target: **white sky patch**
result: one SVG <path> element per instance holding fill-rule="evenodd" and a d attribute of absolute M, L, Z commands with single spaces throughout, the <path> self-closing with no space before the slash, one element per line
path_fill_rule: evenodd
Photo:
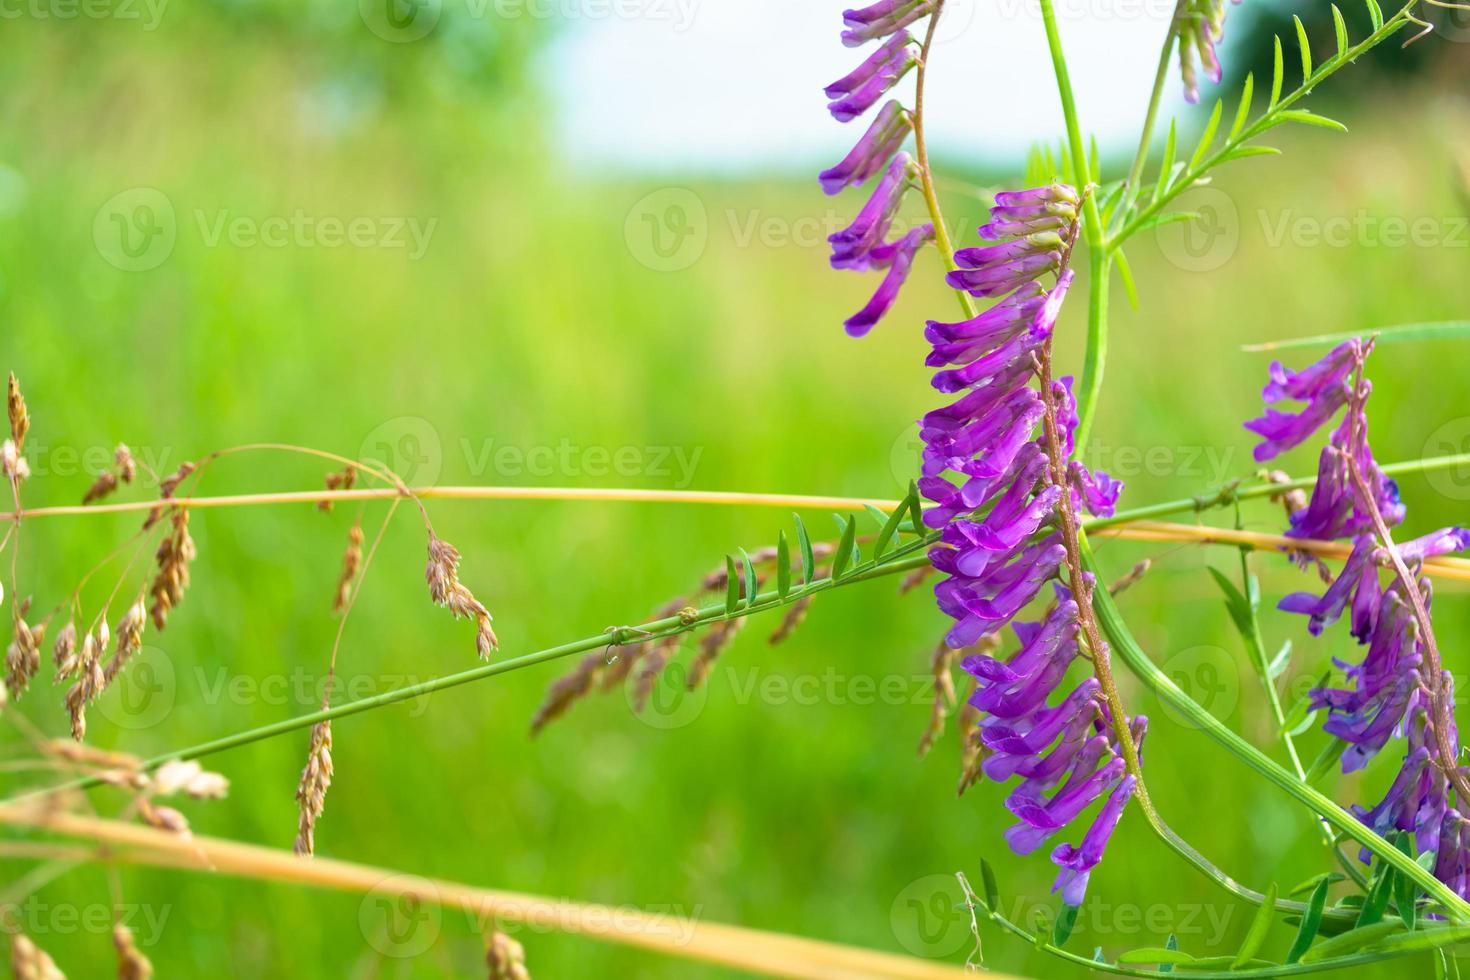
<path fill-rule="evenodd" d="M 821 87 L 850 71 L 874 45 L 852 50 L 840 44 L 841 15 L 843 0 L 557 0 L 565 25 L 539 70 L 556 104 L 555 134 L 564 153 L 573 163 L 645 171 L 805 170 L 837 160 L 863 132 L 870 115 L 843 126 L 827 115 Z M 1002 163 L 1018 160 L 1039 134 L 1062 134 L 1061 114 L 1037 0 L 949 0 L 931 61 L 927 112 L 931 146 L 937 151 Z M 1097 136 L 1105 151 L 1130 149 L 1142 118 L 1174 0 L 1056 0 L 1082 123 Z M 912 73 L 896 91 L 904 103 L 912 105 Z M 1178 80 L 1171 80 L 1169 99 L 1180 102 Z"/>

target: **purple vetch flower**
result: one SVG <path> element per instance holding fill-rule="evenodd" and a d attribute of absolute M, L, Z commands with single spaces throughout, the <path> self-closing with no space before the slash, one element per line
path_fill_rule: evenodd
<path fill-rule="evenodd" d="M 850 74 L 826 87 L 825 93 L 830 100 L 828 111 L 840 122 L 848 122 L 865 113 L 911 69 L 918 64 L 918 54 L 910 45 L 913 39 L 906 31 L 900 31 L 881 46 Z"/>
<path fill-rule="evenodd" d="M 879 112 L 864 135 L 847 155 L 837 165 L 822 172 L 818 177 L 824 192 L 830 196 L 838 193 L 846 187 L 860 185 L 879 172 L 898 151 L 913 129 L 913 116 L 895 100 L 889 100 Z"/>
<path fill-rule="evenodd" d="M 871 40 L 889 35 L 906 27 L 932 12 L 935 6 L 935 0 L 880 0 L 866 8 L 844 10 L 843 16 L 844 22 L 848 29 L 843 32 L 842 39 L 846 46 L 857 47 Z"/>
<path fill-rule="evenodd" d="M 1310 617 L 1308 629 L 1313 636 L 1320 636 L 1324 629 L 1337 621 L 1351 599 L 1353 604 L 1353 635 L 1364 643 L 1377 614 L 1380 597 L 1377 566 L 1374 558 L 1378 550 L 1372 535 L 1362 535 L 1355 540 L 1353 550 L 1342 571 L 1323 596 L 1302 592 L 1290 594 L 1277 605 L 1283 611 L 1305 614 Z"/>
<path fill-rule="evenodd" d="M 1435 875 L 1463 897 L 1470 897 L 1470 838 L 1460 814 L 1449 807 L 1450 774 L 1460 767 L 1458 735 L 1453 722 L 1453 682 L 1448 672 L 1430 673 L 1409 586 L 1397 576 L 1383 589 L 1379 575 L 1389 556 L 1372 516 L 1375 509 L 1389 527 L 1399 524 L 1406 514 L 1396 486 L 1377 465 L 1368 441 L 1366 406 L 1373 386 L 1362 375 L 1362 365 L 1373 344 L 1354 340 L 1338 346 L 1313 365 L 1296 373 L 1274 363 L 1262 397 L 1268 404 L 1292 399 L 1308 403 L 1300 416 L 1272 411 L 1246 426 L 1268 440 L 1256 452 L 1259 460 L 1302 442 L 1347 405 L 1343 419 L 1330 434 L 1319 458 L 1317 481 L 1308 504 L 1291 514 L 1288 536 L 1305 539 L 1350 540 L 1354 546 L 1342 570 L 1323 595 L 1295 593 L 1280 601 L 1281 610 L 1309 615 L 1308 631 L 1317 636 L 1348 612 L 1351 635 L 1367 650 L 1358 664 L 1335 658 L 1347 681 L 1343 688 L 1321 687 L 1310 691 L 1311 707 L 1328 712 L 1323 728 L 1346 744 L 1341 760 L 1344 773 L 1361 769 L 1396 737 L 1405 739 L 1405 757 L 1389 791 L 1373 809 L 1352 808 L 1360 820 L 1378 832 L 1413 831 L 1420 851 L 1437 850 Z M 1394 547 L 1407 566 L 1426 609 L 1432 604 L 1432 590 L 1416 569 L 1425 559 L 1470 548 L 1470 530 L 1451 526 Z M 1434 705 L 1436 691 L 1450 707 L 1446 718 Z"/>
<path fill-rule="evenodd" d="M 926 224 L 912 230 L 899 239 L 871 250 L 869 259 L 875 267 L 888 269 L 887 275 L 864 309 L 846 320 L 844 325 L 848 335 L 856 337 L 865 335 L 890 309 L 908 275 L 914 257 L 918 250 L 933 239 L 933 225 Z"/>
<path fill-rule="evenodd" d="M 1224 0 L 1191 0 L 1182 14 L 1180 29 L 1180 62 L 1186 100 L 1192 104 L 1199 101 L 1198 74 L 1201 67 L 1212 81 L 1218 84 L 1223 76 L 1215 46 L 1223 39 L 1223 27 L 1227 9 Z M 1241 0 L 1231 0 L 1237 4 Z"/>
<path fill-rule="evenodd" d="M 1061 891 L 1064 904 L 1075 907 L 1082 905 L 1091 871 L 1101 862 L 1104 850 L 1121 817 L 1123 810 L 1136 788 L 1136 778 L 1128 773 L 1119 782 L 1085 834 L 1080 845 L 1062 844 L 1052 852 L 1051 859 L 1062 868 L 1051 891 Z"/>
<path fill-rule="evenodd" d="M 907 153 L 900 152 L 893 159 L 867 202 L 849 227 L 828 237 L 833 250 L 830 261 L 833 268 L 864 270 L 883 267 L 891 263 L 894 253 L 880 249 L 911 181 L 918 172 Z"/>
<path fill-rule="evenodd" d="M 1122 482 L 1100 471 L 1095 474 L 1079 461 L 1072 461 L 1069 467 L 1069 477 L 1077 506 L 1084 508 L 1095 517 L 1110 517 L 1114 514 L 1123 486 Z M 1072 427 L 1075 431 L 1075 422 Z"/>
<path fill-rule="evenodd" d="M 1460 527 L 1448 527 L 1403 544 L 1397 545 L 1397 550 L 1401 558 L 1407 563 L 1421 562 L 1426 558 L 1446 555 L 1470 549 L 1470 530 Z"/>

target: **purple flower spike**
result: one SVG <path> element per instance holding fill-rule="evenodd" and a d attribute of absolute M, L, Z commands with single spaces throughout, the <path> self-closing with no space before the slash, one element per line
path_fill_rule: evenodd
<path fill-rule="evenodd" d="M 842 34 L 843 43 L 849 47 L 857 47 L 871 40 L 889 35 L 908 26 L 933 11 L 936 0 L 882 0 L 865 8 L 845 10 L 843 16 L 847 29 Z"/>
<path fill-rule="evenodd" d="M 902 60 L 908 51 L 908 45 L 914 40 L 907 31 L 899 31 L 873 52 L 852 72 L 827 86 L 823 91 L 829 99 L 836 100 L 852 94 L 860 89 L 874 77 L 881 74 L 892 65 Z"/>
<path fill-rule="evenodd" d="M 912 116 L 895 100 L 889 100 L 879 112 L 864 135 L 842 161 L 821 173 L 818 177 L 824 192 L 830 196 L 838 193 L 846 187 L 860 185 L 877 173 L 898 151 L 914 127 Z"/>
<path fill-rule="evenodd" d="M 1054 849 L 1050 858 L 1061 868 L 1052 891 L 1061 891 L 1063 904 L 1077 908 L 1083 903 L 1091 871 L 1100 863 L 1106 846 L 1120 819 L 1125 806 L 1136 788 L 1136 778 L 1129 773 L 1119 782 L 1085 834 L 1079 847 L 1063 844 Z"/>
<path fill-rule="evenodd" d="M 829 236 L 833 251 L 830 261 L 833 268 L 864 270 L 881 267 L 891 262 L 894 252 L 880 248 L 906 192 L 910 178 L 914 176 L 914 167 L 907 153 L 900 152 L 892 161 L 883 177 L 875 187 L 872 195 L 848 228 Z"/>
<path fill-rule="evenodd" d="M 1060 268 L 1062 254 L 1058 251 L 1040 251 L 1026 239 L 1019 242 L 994 247 L 993 255 L 982 265 L 964 266 L 946 275 L 946 282 L 954 288 L 965 290 L 978 298 L 1006 294 L 1047 273 L 1054 272 Z M 992 249 L 969 249 L 970 255 L 992 251 Z M 1010 255 L 1005 260 L 998 260 L 1001 255 Z M 1055 234 L 1044 237 L 1056 239 Z M 1038 241 L 1044 236 L 1033 236 Z"/>
<path fill-rule="evenodd" d="M 869 332 L 891 307 L 908 276 L 913 259 L 918 250 L 933 239 L 933 225 L 926 224 L 911 231 L 900 239 L 872 250 L 870 256 L 875 263 L 885 263 L 888 267 L 888 272 L 878 289 L 865 307 L 846 321 L 844 325 L 849 336 L 860 337 Z"/>
<path fill-rule="evenodd" d="M 901 32 L 880 48 L 851 74 L 827 87 L 826 92 L 831 100 L 827 109 L 838 122 L 848 122 L 866 112 L 912 68 L 918 64 L 918 54 L 907 44 L 911 39 L 906 32 Z"/>

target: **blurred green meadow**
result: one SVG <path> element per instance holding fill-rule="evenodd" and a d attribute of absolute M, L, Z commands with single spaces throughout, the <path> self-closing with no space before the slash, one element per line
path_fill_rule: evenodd
<path fill-rule="evenodd" d="M 415 483 L 735 490 L 898 497 L 914 470 L 913 420 L 932 405 L 917 322 L 955 312 L 929 254 L 890 318 L 861 343 L 839 327 L 876 283 L 826 268 L 825 240 L 858 202 L 826 199 L 810 178 L 599 177 L 562 166 L 540 127 L 545 107 L 523 67 L 540 39 L 508 30 L 484 46 L 468 31 L 430 47 L 385 47 L 316 5 L 302 26 L 268 4 L 173 10 L 155 32 L 103 21 L 7 23 L 0 47 L 0 365 L 20 375 L 33 417 L 28 505 L 75 503 L 118 440 L 160 471 L 226 445 L 284 441 L 388 462 Z M 823 596 L 790 642 L 767 646 L 772 619 L 753 619 L 700 692 L 662 689 L 642 718 L 619 690 L 587 700 L 533 741 L 526 728 L 546 686 L 574 661 L 522 670 L 335 724 L 336 775 L 317 834 L 319 854 L 493 887 L 793 933 L 962 963 L 973 945 L 946 876 L 992 861 L 1011 912 L 1041 922 L 1052 912 L 1050 862 L 1007 852 L 1002 787 L 981 784 L 958 801 L 955 728 L 920 762 L 914 750 L 927 716 L 927 657 L 946 625 L 923 589 L 902 598 L 886 579 Z M 1195 200 L 1201 222 L 1142 234 L 1128 249 L 1141 296 L 1134 311 L 1115 282 L 1110 362 L 1090 461 L 1127 480 L 1130 506 L 1195 494 L 1256 470 L 1240 421 L 1254 413 L 1268 360 L 1242 343 L 1464 316 L 1470 299 L 1463 97 L 1344 81 L 1346 136 L 1315 129 L 1276 134 L 1285 156 L 1232 163 Z M 294 505 L 198 511 L 192 587 L 127 684 L 91 710 L 89 742 L 147 756 L 314 710 L 335 628 L 330 600 L 354 508 Z M 502 503 L 434 501 L 435 528 L 464 552 L 463 578 L 492 607 L 506 657 L 637 622 L 735 551 L 770 544 L 790 517 L 780 510 L 610 503 Z M 429 977 L 482 971 L 481 923 L 452 910 L 398 922 L 371 897 L 125 866 L 122 899 L 159 976 Z M 1146 756 L 1153 799 L 1175 828 L 1242 882 L 1288 887 L 1329 867 L 1308 815 L 1124 679 L 1127 700 L 1152 717 Z M 1110 570 L 1155 561 L 1122 605 L 1145 648 L 1204 704 L 1280 758 L 1262 696 L 1204 565 L 1233 570 L 1235 551 L 1100 541 Z M 1200 956 L 1233 952 L 1251 916 L 1151 837 L 1135 808 L 1096 873 L 1071 948 L 1158 946 L 1170 932 Z M 339 695 L 358 698 L 474 665 L 472 630 L 431 606 L 423 589 L 423 529 L 405 508 L 390 526 L 344 637 Z M 1463 344 L 1384 345 L 1373 360 L 1375 445 L 1383 461 L 1468 450 L 1470 430 Z M 233 784 L 228 801 L 184 805 L 196 832 L 290 847 L 305 731 L 210 757 Z M 63 874 L 18 908 L 21 925 L 75 978 L 112 971 L 106 874 L 91 864 Z M 84 571 L 133 533 L 137 515 L 42 519 L 24 525 L 19 578 L 40 609 L 64 600 Z M 519 929 L 534 976 L 725 977 L 735 973 L 572 937 Z M 200 493 L 316 488 L 325 467 L 297 457 L 254 453 L 211 466 Z M 1403 480 L 1412 534 L 1466 519 L 1470 473 Z M 1296 645 L 1287 688 L 1299 694 L 1346 645 L 1273 611 L 1265 616 L 1268 646 Z M 984 964 L 1034 977 L 1083 975 L 987 929 Z M 1464 587 L 1444 583 L 1435 608 L 1452 671 L 1470 668 L 1458 642 L 1470 623 Z M 44 670 L 21 707 L 50 733 L 65 732 L 61 695 Z M 1398 760 L 1387 757 L 1357 778 L 1327 780 L 1339 801 L 1376 800 Z M 1313 585 L 1281 557 L 1259 555 L 1267 597 Z M 953 181 L 945 203 L 953 225 L 972 228 L 987 202 Z M 1075 365 L 1085 313 L 1080 302 L 1064 314 L 1065 360 Z M 1245 510 L 1248 528 L 1279 530 L 1280 509 L 1262 502 Z M 117 564 L 83 594 L 90 613 L 110 592 Z M 987 186 L 1014 177 L 953 165 L 952 175 Z M 1304 449 L 1284 466 L 1305 473 L 1316 457 Z M 362 511 L 370 537 L 387 505 Z M 30 866 L 6 860 L 8 883 Z M 146 553 L 123 588 L 142 582 Z M 121 797 L 94 792 L 106 813 Z"/>

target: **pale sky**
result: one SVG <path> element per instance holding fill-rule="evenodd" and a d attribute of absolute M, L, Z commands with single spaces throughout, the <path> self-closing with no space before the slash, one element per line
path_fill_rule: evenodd
<path fill-rule="evenodd" d="M 866 118 L 842 126 L 827 116 L 821 87 L 849 72 L 869 49 L 847 49 L 840 42 L 842 0 L 558 0 L 568 26 L 548 55 L 542 73 L 558 104 L 556 129 L 564 154 L 577 163 L 644 170 L 810 169 L 813 164 L 835 162 L 864 130 Z M 1037 0 L 949 0 L 931 61 L 928 118 L 931 143 L 937 150 L 1002 161 L 1019 158 L 1038 134 L 1061 134 L 1061 119 Z M 1174 0 L 1056 0 L 1083 125 L 1107 147 L 1131 145 L 1140 122 Z M 1171 78 L 1169 98 L 1182 106 L 1177 78 Z M 912 75 L 897 90 L 911 104 Z"/>

